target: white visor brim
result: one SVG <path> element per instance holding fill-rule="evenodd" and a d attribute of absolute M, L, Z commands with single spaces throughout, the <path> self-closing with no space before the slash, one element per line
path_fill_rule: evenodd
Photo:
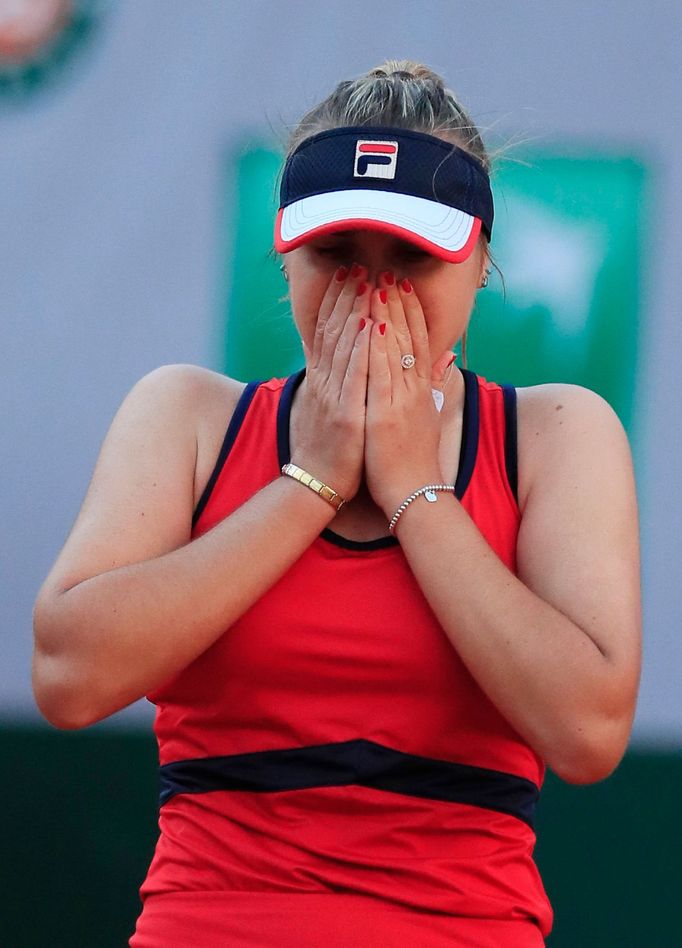
<path fill-rule="evenodd" d="M 432 253 L 457 263 L 469 256 L 480 231 L 480 220 L 462 211 L 444 204 L 407 194 L 369 189 L 355 189 L 327 192 L 303 198 L 283 208 L 278 216 L 275 237 L 276 250 L 286 252 L 322 234 L 347 229 L 378 229 L 388 231 L 423 246 Z"/>

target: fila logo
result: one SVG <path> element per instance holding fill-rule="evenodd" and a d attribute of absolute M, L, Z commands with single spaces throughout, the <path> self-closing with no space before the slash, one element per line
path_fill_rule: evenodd
<path fill-rule="evenodd" d="M 398 141 L 380 141 L 358 140 L 356 147 L 354 170 L 354 177 L 366 177 L 390 179 L 395 179 L 397 163 Z"/>

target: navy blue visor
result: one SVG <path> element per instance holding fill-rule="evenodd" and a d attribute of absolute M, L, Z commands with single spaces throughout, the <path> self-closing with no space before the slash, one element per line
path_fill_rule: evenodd
<path fill-rule="evenodd" d="M 286 161 L 280 189 L 280 206 L 275 227 L 275 250 L 285 253 L 319 236 L 351 229 L 367 229 L 388 232 L 450 262 L 462 262 L 472 253 L 481 231 L 491 240 L 494 211 L 489 176 L 479 161 L 465 150 L 432 135 L 398 128 L 360 126 L 337 128 L 317 134 L 303 141 Z"/>

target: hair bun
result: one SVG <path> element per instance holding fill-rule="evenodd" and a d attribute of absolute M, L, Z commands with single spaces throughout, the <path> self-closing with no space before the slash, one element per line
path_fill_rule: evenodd
<path fill-rule="evenodd" d="M 303 116 L 291 136 L 288 150 L 290 154 L 307 138 L 319 132 L 338 127 L 372 125 L 404 128 L 436 135 L 469 151 L 482 165 L 486 171 L 490 171 L 490 161 L 484 144 L 474 122 L 451 90 L 447 89 L 441 76 L 424 64 L 408 59 L 388 59 L 355 79 L 341 81 L 327 98 L 311 109 Z"/>

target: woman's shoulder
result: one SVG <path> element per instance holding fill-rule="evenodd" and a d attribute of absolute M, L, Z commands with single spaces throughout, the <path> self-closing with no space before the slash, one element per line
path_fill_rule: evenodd
<path fill-rule="evenodd" d="M 547 383 L 517 388 L 517 428 L 519 467 L 519 499 L 521 503 L 535 483 L 564 469 L 584 466 L 588 469 L 593 465 L 630 462 L 630 451 L 626 433 L 616 412 L 605 398 L 589 388 L 569 383 Z"/>
<path fill-rule="evenodd" d="M 566 433 L 558 430 L 566 426 L 566 431 L 572 432 L 575 428 L 622 429 L 618 415 L 606 399 L 593 390 L 576 384 L 566 383 L 546 383 L 537 385 L 516 388 L 519 422 L 526 430 L 534 427 L 538 435 L 550 436 L 554 433 L 561 436 Z"/>
<path fill-rule="evenodd" d="M 185 401 L 188 396 L 199 400 L 216 398 L 237 401 L 246 384 L 226 375 L 198 365 L 177 363 L 161 365 L 147 373 L 137 382 L 132 391 L 138 398 L 165 402 L 168 399 Z"/>
<path fill-rule="evenodd" d="M 245 387 L 244 383 L 223 374 L 201 366 L 190 364 L 165 364 L 146 373 L 133 387 L 125 400 L 139 406 L 146 413 L 152 413 L 171 422 L 175 430 L 190 429 L 200 436 L 201 432 L 222 424 L 227 415 L 228 421 Z"/>
<path fill-rule="evenodd" d="M 194 364 L 167 364 L 154 369 L 139 380 L 128 397 L 134 399 L 144 406 L 144 411 L 166 419 L 166 427 L 171 426 L 179 438 L 190 438 L 195 447 L 194 482 L 195 503 L 214 467 L 227 427 L 247 384 L 219 372 Z"/>

